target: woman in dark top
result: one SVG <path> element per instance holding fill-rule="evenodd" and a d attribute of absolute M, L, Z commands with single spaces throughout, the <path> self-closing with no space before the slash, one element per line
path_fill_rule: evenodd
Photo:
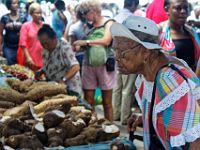
<path fill-rule="evenodd" d="M 7 0 L 6 3 L 7 8 L 11 11 L 7 14 L 3 16 L 2 17 L 0 21 L 0 55 L 3 55 L 7 59 L 8 65 L 11 65 L 17 63 L 16 56 L 17 51 L 18 47 L 19 37 L 19 33 L 22 25 L 26 20 L 25 18 L 19 15 L 18 10 L 18 0 Z M 5 34 L 3 34 L 3 30 L 5 30 Z"/>
<path fill-rule="evenodd" d="M 188 16 L 189 12 L 189 5 L 188 0 L 165 0 L 164 3 L 164 7 L 166 12 L 168 16 L 168 20 L 159 24 L 161 38 L 160 39 L 161 44 L 160 44 L 163 48 L 168 54 L 173 55 L 185 61 L 193 71 L 196 71 L 197 65 L 198 60 L 200 55 L 200 40 L 197 33 L 193 29 L 193 28 L 187 25 L 186 24 L 186 20 Z"/>

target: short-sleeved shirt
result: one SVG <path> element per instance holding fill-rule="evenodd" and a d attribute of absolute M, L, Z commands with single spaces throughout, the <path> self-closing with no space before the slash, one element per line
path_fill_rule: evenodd
<path fill-rule="evenodd" d="M 20 37 L 19 46 L 23 46 L 26 47 L 33 61 L 37 67 L 41 67 L 43 66 L 42 59 L 42 47 L 37 37 L 37 33 L 39 29 L 39 27 L 32 21 L 28 22 L 27 22 L 23 24 L 20 32 Z"/>
<path fill-rule="evenodd" d="M 43 69 L 45 73 L 46 79 L 50 81 L 60 81 L 64 77 L 66 73 L 73 65 L 78 64 L 78 62 L 72 49 L 69 43 L 63 40 L 59 39 L 56 48 L 50 53 L 48 50 L 44 49 L 43 50 L 42 55 L 44 64 Z M 78 71 L 71 79 L 66 82 L 68 83 L 66 83 L 70 90 L 72 90 L 78 92 L 80 95 L 82 90 L 80 74 Z"/>
<path fill-rule="evenodd" d="M 10 14 L 7 14 L 3 16 L 2 17 L 0 21 L 2 25 L 3 23 L 5 31 L 4 40 L 4 45 L 7 47 L 12 48 L 16 48 L 18 47 L 19 39 L 19 35 L 22 24 L 26 21 L 26 18 L 21 16 L 16 20 L 15 21 L 10 18 Z"/>

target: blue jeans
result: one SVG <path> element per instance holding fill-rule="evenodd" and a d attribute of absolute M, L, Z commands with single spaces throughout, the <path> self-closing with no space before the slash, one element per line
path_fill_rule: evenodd
<path fill-rule="evenodd" d="M 17 52 L 17 48 L 11 48 L 4 46 L 3 49 L 3 55 L 7 60 L 8 65 L 12 65 L 17 63 L 17 57 L 16 59 Z"/>

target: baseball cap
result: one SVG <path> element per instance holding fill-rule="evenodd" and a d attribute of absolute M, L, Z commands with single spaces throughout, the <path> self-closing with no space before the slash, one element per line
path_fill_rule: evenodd
<path fill-rule="evenodd" d="M 126 37 L 141 44 L 142 45 L 146 48 L 149 49 L 161 49 L 161 47 L 158 43 L 158 37 L 159 33 L 158 28 L 155 22 L 151 20 L 144 17 L 141 17 L 132 15 L 125 19 L 122 24 L 115 22 L 112 25 L 110 30 L 112 34 L 113 37 L 117 36 L 122 37 Z"/>

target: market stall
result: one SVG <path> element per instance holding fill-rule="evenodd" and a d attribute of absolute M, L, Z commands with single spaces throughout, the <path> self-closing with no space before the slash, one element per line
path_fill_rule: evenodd
<path fill-rule="evenodd" d="M 15 149 L 53 149 L 57 147 L 64 149 L 71 148 L 75 146 L 95 147 L 96 144 L 100 142 L 107 141 L 106 147 L 111 147 L 111 142 L 107 142 L 119 137 L 120 133 L 119 128 L 112 123 L 104 119 L 98 119 L 92 115 L 92 111 L 83 105 L 83 101 L 77 97 L 68 95 L 66 85 L 54 82 L 38 81 L 34 81 L 34 73 L 28 69 L 18 65 L 11 66 L 1 65 L 0 69 L 0 130 L 1 146 L 5 149 L 7 147 Z"/>

